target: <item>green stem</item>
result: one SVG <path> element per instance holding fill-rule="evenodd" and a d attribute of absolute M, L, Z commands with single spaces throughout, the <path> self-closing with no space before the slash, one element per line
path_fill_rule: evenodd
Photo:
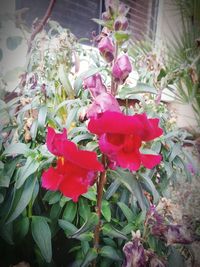
<path fill-rule="evenodd" d="M 31 200 L 28 205 L 28 218 L 31 218 L 32 216 L 32 200 Z"/>
<path fill-rule="evenodd" d="M 99 179 L 97 183 L 97 200 L 96 211 L 98 218 L 98 222 L 95 228 L 94 235 L 94 247 L 98 252 L 99 248 L 99 244 L 101 228 L 101 212 L 102 204 L 103 192 L 104 186 L 106 182 L 106 158 L 104 154 L 102 157 L 102 162 L 104 166 L 105 170 L 102 172 L 101 173 Z M 94 261 L 92 266 L 95 267 L 96 265 L 96 261 Z"/>
<path fill-rule="evenodd" d="M 117 82 L 116 84 L 112 75 L 111 78 L 111 91 L 112 95 L 116 95 L 118 86 Z M 118 44 L 116 43 L 115 47 L 115 51 L 113 63 L 112 64 L 114 65 L 118 55 Z"/>

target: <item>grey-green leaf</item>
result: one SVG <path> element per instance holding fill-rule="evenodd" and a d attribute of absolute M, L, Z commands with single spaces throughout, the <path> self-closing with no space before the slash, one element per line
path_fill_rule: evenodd
<path fill-rule="evenodd" d="M 14 143 L 16 144 L 11 144 L 7 147 L 6 148 L 4 152 L 3 151 L 3 155 L 10 156 L 18 154 L 25 154 L 30 151 L 30 150 L 26 144 L 22 143 Z"/>
<path fill-rule="evenodd" d="M 16 187 L 17 189 L 21 187 L 29 176 L 34 173 L 35 173 L 39 166 L 39 162 L 36 161 L 30 157 L 28 157 L 28 158 L 25 165 L 19 169 L 18 174 L 18 178 L 16 182 Z"/>
<path fill-rule="evenodd" d="M 42 255 L 44 258 L 46 262 L 50 263 L 52 258 L 52 253 L 51 236 L 51 232 L 49 226 L 44 217 L 34 216 L 33 215 L 32 220 L 31 226 L 32 234 L 33 238 L 40 250 Z"/>
<path fill-rule="evenodd" d="M 7 223 L 9 223 L 11 222 L 19 216 L 23 211 L 29 203 L 32 197 L 32 196 L 36 181 L 36 177 L 32 176 L 30 176 L 30 177 L 26 182 L 23 189 L 22 193 L 19 199 L 20 200 L 16 199 L 16 204 L 14 199 L 14 204 L 9 215 L 7 219 Z"/>
<path fill-rule="evenodd" d="M 122 260 L 121 257 L 120 257 L 118 252 L 113 247 L 109 246 L 104 246 L 100 251 L 101 256 L 104 257 L 111 259 L 115 261 L 119 261 Z"/>
<path fill-rule="evenodd" d="M 77 209 L 77 204 L 72 201 L 68 201 L 70 202 L 67 202 L 63 213 L 63 219 L 69 222 L 72 222 L 74 219 L 76 215 Z"/>
<path fill-rule="evenodd" d="M 87 267 L 91 261 L 93 261 L 98 255 L 97 251 L 93 248 L 92 248 L 90 249 L 89 249 L 80 267 Z"/>
<path fill-rule="evenodd" d="M 122 211 L 128 222 L 133 222 L 134 218 L 134 215 L 130 208 L 124 203 L 120 202 L 117 203 L 120 208 Z"/>

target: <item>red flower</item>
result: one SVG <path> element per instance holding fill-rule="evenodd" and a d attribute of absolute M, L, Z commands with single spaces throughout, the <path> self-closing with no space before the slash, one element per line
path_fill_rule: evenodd
<path fill-rule="evenodd" d="M 66 131 L 64 128 L 63 133 L 59 134 L 55 133 L 54 129 L 49 127 L 47 134 L 47 146 L 50 152 L 55 155 L 58 156 L 56 168 L 51 167 L 47 170 L 43 172 L 42 177 L 42 186 L 47 189 L 55 191 L 55 190 L 59 190 L 66 196 L 72 198 L 73 201 L 78 201 L 78 197 L 82 194 L 87 193 L 88 187 L 94 184 L 97 173 L 97 171 L 102 171 L 103 167 L 100 162 L 98 162 L 96 153 L 88 151 L 82 151 L 78 149 L 76 145 L 72 142 L 66 139 Z"/>
<path fill-rule="evenodd" d="M 146 114 L 139 114 L 131 116 L 125 115 L 123 113 L 113 112 L 108 111 L 103 113 L 101 117 L 93 118 L 89 121 L 88 129 L 99 136 L 99 145 L 102 152 L 107 155 L 113 165 L 135 171 L 139 169 L 141 164 L 150 169 L 160 163 L 161 159 L 161 155 L 143 154 L 139 151 L 143 141 L 150 141 L 158 137 L 163 133 L 162 129 L 158 127 L 159 119 L 148 119 Z"/>

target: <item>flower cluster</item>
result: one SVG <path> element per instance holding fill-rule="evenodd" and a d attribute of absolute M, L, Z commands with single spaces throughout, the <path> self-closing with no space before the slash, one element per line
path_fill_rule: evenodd
<path fill-rule="evenodd" d="M 100 162 L 98 162 L 96 152 L 85 151 L 79 150 L 75 144 L 67 139 L 66 136 L 67 134 L 65 128 L 62 133 L 56 133 L 53 128 L 48 127 L 48 129 L 46 141 L 48 150 L 57 157 L 56 167 L 51 167 L 47 170 L 43 172 L 42 177 L 42 186 L 47 189 L 55 191 L 58 190 L 62 192 L 66 196 L 71 198 L 74 202 L 78 201 L 78 197 L 82 194 L 86 193 L 89 187 L 94 184 L 98 171 L 103 171 L 103 167 Z"/>
<path fill-rule="evenodd" d="M 165 217 L 159 213 L 154 205 L 152 205 L 147 215 L 147 220 L 150 230 L 153 235 L 158 237 L 162 240 L 163 240 L 169 245 L 178 243 L 181 244 L 189 244 L 193 242 L 194 241 L 194 237 L 192 233 L 191 234 L 191 230 L 184 225 L 175 223 L 171 223 L 166 220 L 166 215 Z"/>
<path fill-rule="evenodd" d="M 137 236 L 137 233 L 130 242 L 126 243 L 123 249 L 123 251 L 125 255 L 125 259 L 123 263 L 122 267 L 143 267 L 147 266 L 156 267 L 166 267 L 166 263 L 164 259 L 158 257 L 153 251 L 145 249 L 141 241 L 141 238 Z"/>
<path fill-rule="evenodd" d="M 99 137 L 99 146 L 102 152 L 107 155 L 113 167 L 120 166 L 118 167 L 126 168 L 132 171 L 136 171 L 140 168 L 141 164 L 147 168 L 151 169 L 155 166 L 160 163 L 161 159 L 161 155 L 145 154 L 141 153 L 140 148 L 143 142 L 152 140 L 159 136 L 163 133 L 162 129 L 158 127 L 159 119 L 148 119 L 146 114 L 137 114 L 132 116 L 124 115 L 123 113 L 117 112 L 106 111 L 99 117 L 95 118 L 91 118 L 88 127 L 91 133 L 97 134 Z"/>

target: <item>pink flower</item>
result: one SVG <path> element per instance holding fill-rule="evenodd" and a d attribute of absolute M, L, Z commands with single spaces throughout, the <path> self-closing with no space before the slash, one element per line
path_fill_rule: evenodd
<path fill-rule="evenodd" d="M 102 81 L 100 74 L 96 73 L 98 74 L 96 74 L 84 79 L 83 84 L 84 88 L 89 90 L 91 94 L 93 97 L 97 97 L 99 95 L 103 92 L 106 92 L 106 88 Z"/>
<path fill-rule="evenodd" d="M 123 31 L 127 30 L 128 26 L 128 19 L 124 16 L 120 16 L 115 20 L 114 25 L 114 27 L 115 31 Z"/>
<path fill-rule="evenodd" d="M 93 102 L 90 106 L 87 111 L 87 117 L 89 118 L 96 117 L 106 111 L 111 110 L 109 111 L 121 112 L 120 107 L 117 101 L 114 96 L 108 93 L 103 92 L 94 99 Z"/>
<path fill-rule="evenodd" d="M 50 152 L 58 157 L 56 167 L 51 167 L 42 173 L 42 186 L 47 189 L 55 191 L 58 190 L 62 192 L 66 197 L 70 197 L 74 202 L 78 201 L 78 197 L 82 194 L 86 193 L 89 187 L 94 184 L 98 171 L 102 171 L 103 167 L 101 163 L 97 161 L 97 156 L 95 152 L 85 151 L 79 150 L 75 144 L 66 138 L 66 132 L 65 128 L 61 134 L 55 132 L 54 128 L 48 127 L 47 138 L 47 146 Z"/>
<path fill-rule="evenodd" d="M 99 43 L 98 46 L 98 48 L 101 54 L 105 59 L 108 63 L 112 62 L 112 61 L 114 58 L 114 45 L 112 41 L 109 37 L 103 37 Z"/>
<path fill-rule="evenodd" d="M 99 146 L 102 152 L 107 155 L 113 166 L 119 166 L 134 171 L 138 170 L 140 168 L 141 164 L 147 168 L 150 169 L 154 167 L 160 163 L 162 157 L 160 155 L 148 154 L 143 154 L 139 151 L 143 141 L 150 141 L 158 137 L 163 133 L 162 129 L 158 127 L 159 119 L 148 119 L 146 114 L 137 114 L 132 116 L 124 115 L 123 113 L 106 111 L 99 117 L 95 118 L 91 118 L 88 127 L 89 131 L 98 135 L 99 137 Z"/>
<path fill-rule="evenodd" d="M 120 2 L 119 4 L 118 11 L 119 15 L 121 15 L 126 16 L 128 13 L 130 8 L 126 5 L 124 3 Z"/>
<path fill-rule="evenodd" d="M 116 83 L 123 84 L 131 71 L 132 71 L 132 67 L 128 56 L 127 55 L 123 55 L 117 59 L 113 66 L 112 70 L 112 74 L 114 78 Z"/>

